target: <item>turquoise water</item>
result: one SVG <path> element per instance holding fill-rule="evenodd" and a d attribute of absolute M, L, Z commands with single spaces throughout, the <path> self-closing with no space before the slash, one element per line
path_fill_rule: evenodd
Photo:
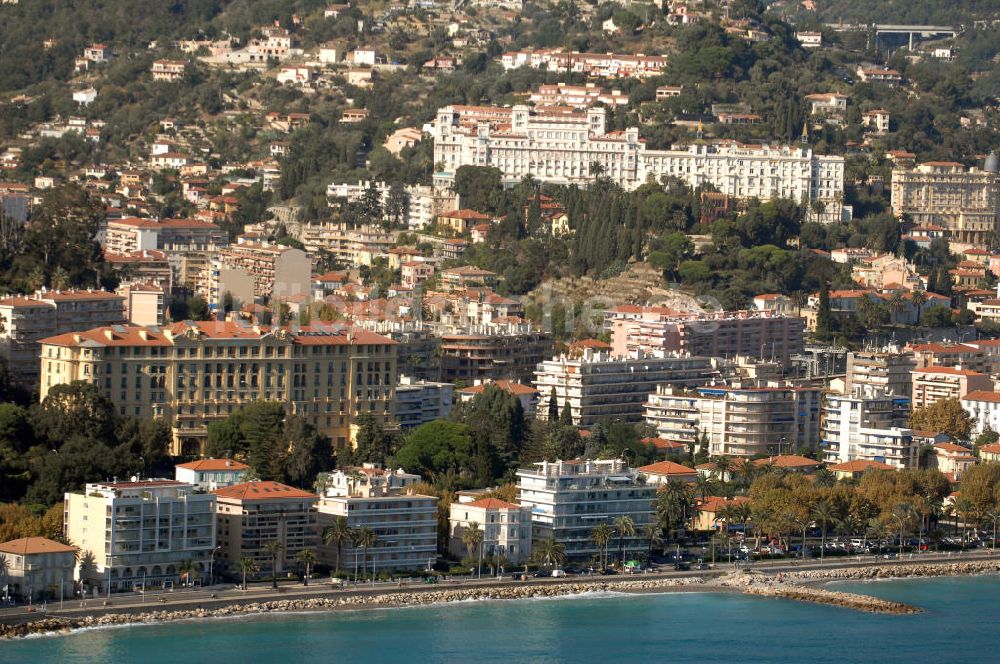
<path fill-rule="evenodd" d="M 926 612 L 915 616 L 870 615 L 838 608 L 740 596 L 708 594 L 610 595 L 508 602 L 469 602 L 442 606 L 371 611 L 274 616 L 85 631 L 71 635 L 0 643 L 0 661 L 37 664 L 91 662 L 134 662 L 148 664 L 183 662 L 340 662 L 360 664 L 439 662 L 505 662 L 509 663 L 677 661 L 722 662 L 906 662 L 1000 662 L 1000 636 L 991 623 L 1000 612 L 1000 576 L 839 584 L 834 587 L 920 605 Z"/>

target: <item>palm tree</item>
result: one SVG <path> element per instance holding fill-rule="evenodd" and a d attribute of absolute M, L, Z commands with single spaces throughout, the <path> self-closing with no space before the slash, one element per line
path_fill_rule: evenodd
<path fill-rule="evenodd" d="M 277 589 L 276 576 L 279 556 L 284 548 L 284 544 L 279 540 L 271 540 L 264 544 L 263 549 L 271 559 L 271 575 L 272 589 Z"/>
<path fill-rule="evenodd" d="M 892 518 L 896 519 L 899 524 L 899 555 L 902 556 L 904 527 L 909 524 L 915 512 L 914 508 L 910 503 L 902 502 L 897 505 L 893 510 L 891 514 Z"/>
<path fill-rule="evenodd" d="M 296 556 L 296 559 L 304 565 L 304 586 L 308 586 L 312 567 L 315 563 L 317 559 L 315 552 L 311 549 L 302 549 Z"/>
<path fill-rule="evenodd" d="M 247 574 L 251 575 L 255 574 L 259 571 L 259 567 L 254 559 L 249 557 L 245 557 L 240 559 L 237 565 L 242 574 L 242 589 L 245 591 L 247 587 Z"/>
<path fill-rule="evenodd" d="M 337 516 L 330 525 L 324 528 L 322 535 L 322 540 L 325 545 L 330 546 L 335 546 L 336 549 L 335 570 L 338 574 L 341 570 L 340 566 L 341 560 L 342 547 L 345 542 L 351 541 L 352 535 L 352 529 L 349 525 L 347 516 Z"/>
<path fill-rule="evenodd" d="M 178 573 L 180 578 L 183 579 L 183 585 L 190 585 L 191 581 L 191 575 L 198 571 L 196 564 L 190 559 L 184 559 L 178 566 Z"/>
<path fill-rule="evenodd" d="M 719 456 L 713 460 L 715 467 L 713 473 L 717 476 L 719 481 L 726 483 L 732 481 L 732 475 L 736 464 L 734 460 L 726 456 Z"/>
<path fill-rule="evenodd" d="M 694 483 L 694 494 L 703 500 L 710 496 L 714 495 L 717 487 L 716 485 L 716 481 L 711 477 L 699 474 Z"/>
<path fill-rule="evenodd" d="M 362 548 L 363 552 L 363 569 L 367 570 L 367 557 L 369 549 L 379 541 L 379 537 L 371 528 L 366 526 L 355 531 L 355 535 L 353 539 L 354 546 Z"/>
<path fill-rule="evenodd" d="M 565 545 L 550 538 L 545 538 L 538 541 L 535 551 L 536 557 L 544 563 L 546 567 L 550 567 L 554 565 L 560 565 L 566 560 L 565 549 Z"/>
<path fill-rule="evenodd" d="M 927 302 L 927 296 L 925 292 L 921 290 L 913 290 L 910 295 L 910 301 L 916 308 L 916 316 L 918 323 L 922 313 L 922 306 Z"/>
<path fill-rule="evenodd" d="M 976 510 L 975 504 L 970 499 L 960 496 L 954 501 L 954 506 L 956 518 L 956 530 L 959 518 L 961 518 L 962 526 L 962 538 L 963 544 L 967 541 L 968 523 L 974 519 L 974 514 Z"/>
<path fill-rule="evenodd" d="M 650 522 L 645 525 L 643 529 L 643 533 L 647 543 L 647 563 L 651 558 L 653 549 L 655 545 L 663 543 L 662 530 L 663 530 L 661 524 L 654 522 Z"/>
<path fill-rule="evenodd" d="M 612 525 L 619 539 L 620 559 L 621 566 L 624 566 L 625 558 L 625 548 L 624 541 L 626 537 L 633 537 L 636 533 L 635 525 L 632 519 L 626 515 L 620 515 L 614 519 Z"/>
<path fill-rule="evenodd" d="M 836 477 L 834 473 L 825 468 L 820 468 L 815 472 L 813 484 L 818 487 L 827 488 L 833 487 L 836 483 Z"/>
<path fill-rule="evenodd" d="M 994 508 L 986 513 L 983 517 L 987 520 L 992 521 L 993 526 L 992 549 L 995 553 L 996 548 L 997 526 L 998 521 L 1000 521 L 1000 509 Z"/>
<path fill-rule="evenodd" d="M 878 550 L 881 550 L 881 544 L 888 536 L 890 532 L 888 525 L 881 518 L 873 518 L 869 520 L 868 527 L 866 531 L 867 535 L 878 542 Z"/>
<path fill-rule="evenodd" d="M 463 529 L 461 536 L 461 540 L 466 547 L 470 558 L 474 556 L 476 551 L 481 545 L 484 539 L 484 533 L 480 529 L 480 524 L 474 521 L 469 523 L 467 527 Z"/>
<path fill-rule="evenodd" d="M 898 322 L 899 314 L 905 309 L 906 305 L 904 292 L 899 289 L 894 290 L 887 303 L 889 309 L 892 314 L 894 323 Z"/>
<path fill-rule="evenodd" d="M 606 568 L 607 550 L 609 544 L 614 535 L 614 530 L 609 524 L 602 522 L 592 529 L 590 538 L 601 551 L 601 567 L 603 571 Z"/>
<path fill-rule="evenodd" d="M 837 516 L 832 506 L 826 501 L 821 501 L 814 506 L 812 510 L 812 516 L 820 524 L 821 530 L 821 561 L 825 556 L 825 539 L 827 532 L 827 526 L 836 520 Z"/>

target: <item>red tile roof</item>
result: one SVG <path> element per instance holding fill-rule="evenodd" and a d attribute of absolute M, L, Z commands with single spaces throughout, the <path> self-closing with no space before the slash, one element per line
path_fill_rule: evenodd
<path fill-rule="evenodd" d="M 25 537 L 0 543 L 0 552 L 21 555 L 30 555 L 56 553 L 66 553 L 79 551 L 78 547 L 68 545 L 42 537 Z"/>
<path fill-rule="evenodd" d="M 980 390 L 967 393 L 961 400 L 964 401 L 979 401 L 995 403 L 1000 403 L 1000 392 Z"/>
<path fill-rule="evenodd" d="M 230 470 L 239 471 L 248 469 L 249 466 L 238 461 L 227 459 L 216 459 L 203 459 L 180 464 L 177 464 L 176 468 L 204 471 L 213 471 Z"/>
<path fill-rule="evenodd" d="M 779 455 L 771 457 L 759 459 L 753 462 L 755 465 L 762 466 L 770 463 L 776 467 L 783 468 L 793 468 L 814 467 L 820 465 L 820 462 L 800 455 Z"/>
<path fill-rule="evenodd" d="M 483 498 L 467 504 L 467 506 L 485 509 L 520 509 L 519 505 L 511 503 L 495 498 L 489 497 L 491 498 Z"/>
<path fill-rule="evenodd" d="M 486 386 L 491 384 L 504 391 L 509 394 L 517 396 L 534 394 L 538 392 L 535 388 L 513 381 L 503 379 L 499 379 L 490 382 L 481 384 L 466 388 L 460 389 L 459 392 L 466 394 L 480 394 L 485 390 Z"/>
<path fill-rule="evenodd" d="M 875 461 L 865 460 L 854 460 L 830 466 L 827 469 L 833 472 L 843 472 L 858 473 L 865 472 L 869 470 L 895 470 L 895 468 L 887 464 Z"/>
<path fill-rule="evenodd" d="M 273 500 L 302 499 L 308 499 L 319 500 L 316 494 L 273 481 L 255 481 L 235 485 L 215 490 L 211 492 L 220 498 L 234 499 L 243 502 L 249 502 Z"/>
<path fill-rule="evenodd" d="M 667 476 L 698 476 L 696 470 L 671 461 L 662 461 L 656 463 L 644 466 L 638 468 L 639 471 L 647 474 Z"/>

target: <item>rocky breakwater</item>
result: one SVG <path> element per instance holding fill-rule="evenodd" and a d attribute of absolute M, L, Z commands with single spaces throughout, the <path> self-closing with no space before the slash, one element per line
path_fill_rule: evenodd
<path fill-rule="evenodd" d="M 1000 573 L 1000 560 L 980 560 L 978 561 L 902 564 L 849 568 L 836 568 L 817 570 L 808 570 L 786 574 L 789 580 L 807 582 L 845 580 L 868 580 L 900 578 L 950 576 Z"/>
<path fill-rule="evenodd" d="M 74 629 L 113 626 L 142 623 L 157 623 L 282 612 L 363 609 L 426 605 L 475 600 L 509 600 L 553 597 L 596 592 L 653 592 L 702 586 L 707 582 L 698 576 L 678 579 L 629 579 L 618 581 L 593 580 L 564 583 L 529 584 L 457 588 L 426 591 L 353 594 L 336 594 L 321 597 L 236 603 L 210 608 L 170 609 L 132 613 L 107 613 L 76 618 L 46 618 L 18 625 L 0 625 L 0 638 L 16 638 L 30 635 L 70 631 Z"/>
<path fill-rule="evenodd" d="M 738 572 L 726 576 L 719 580 L 720 586 L 736 588 L 742 592 L 751 595 L 838 606 L 866 612 L 896 614 L 912 614 L 922 612 L 920 608 L 898 602 L 891 601 L 866 595 L 834 591 L 799 585 L 790 582 L 791 578 L 783 574 L 773 577 L 764 574 L 751 572 Z"/>

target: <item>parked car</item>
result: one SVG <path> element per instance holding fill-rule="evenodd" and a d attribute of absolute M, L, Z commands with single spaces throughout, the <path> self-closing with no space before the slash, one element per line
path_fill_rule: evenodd
<path fill-rule="evenodd" d="M 560 578 L 564 578 L 567 576 L 567 572 L 562 569 L 553 569 L 551 572 L 551 577 Z"/>
<path fill-rule="evenodd" d="M 691 571 L 691 564 L 684 562 L 677 562 L 674 566 L 675 570 L 680 571 Z"/>

